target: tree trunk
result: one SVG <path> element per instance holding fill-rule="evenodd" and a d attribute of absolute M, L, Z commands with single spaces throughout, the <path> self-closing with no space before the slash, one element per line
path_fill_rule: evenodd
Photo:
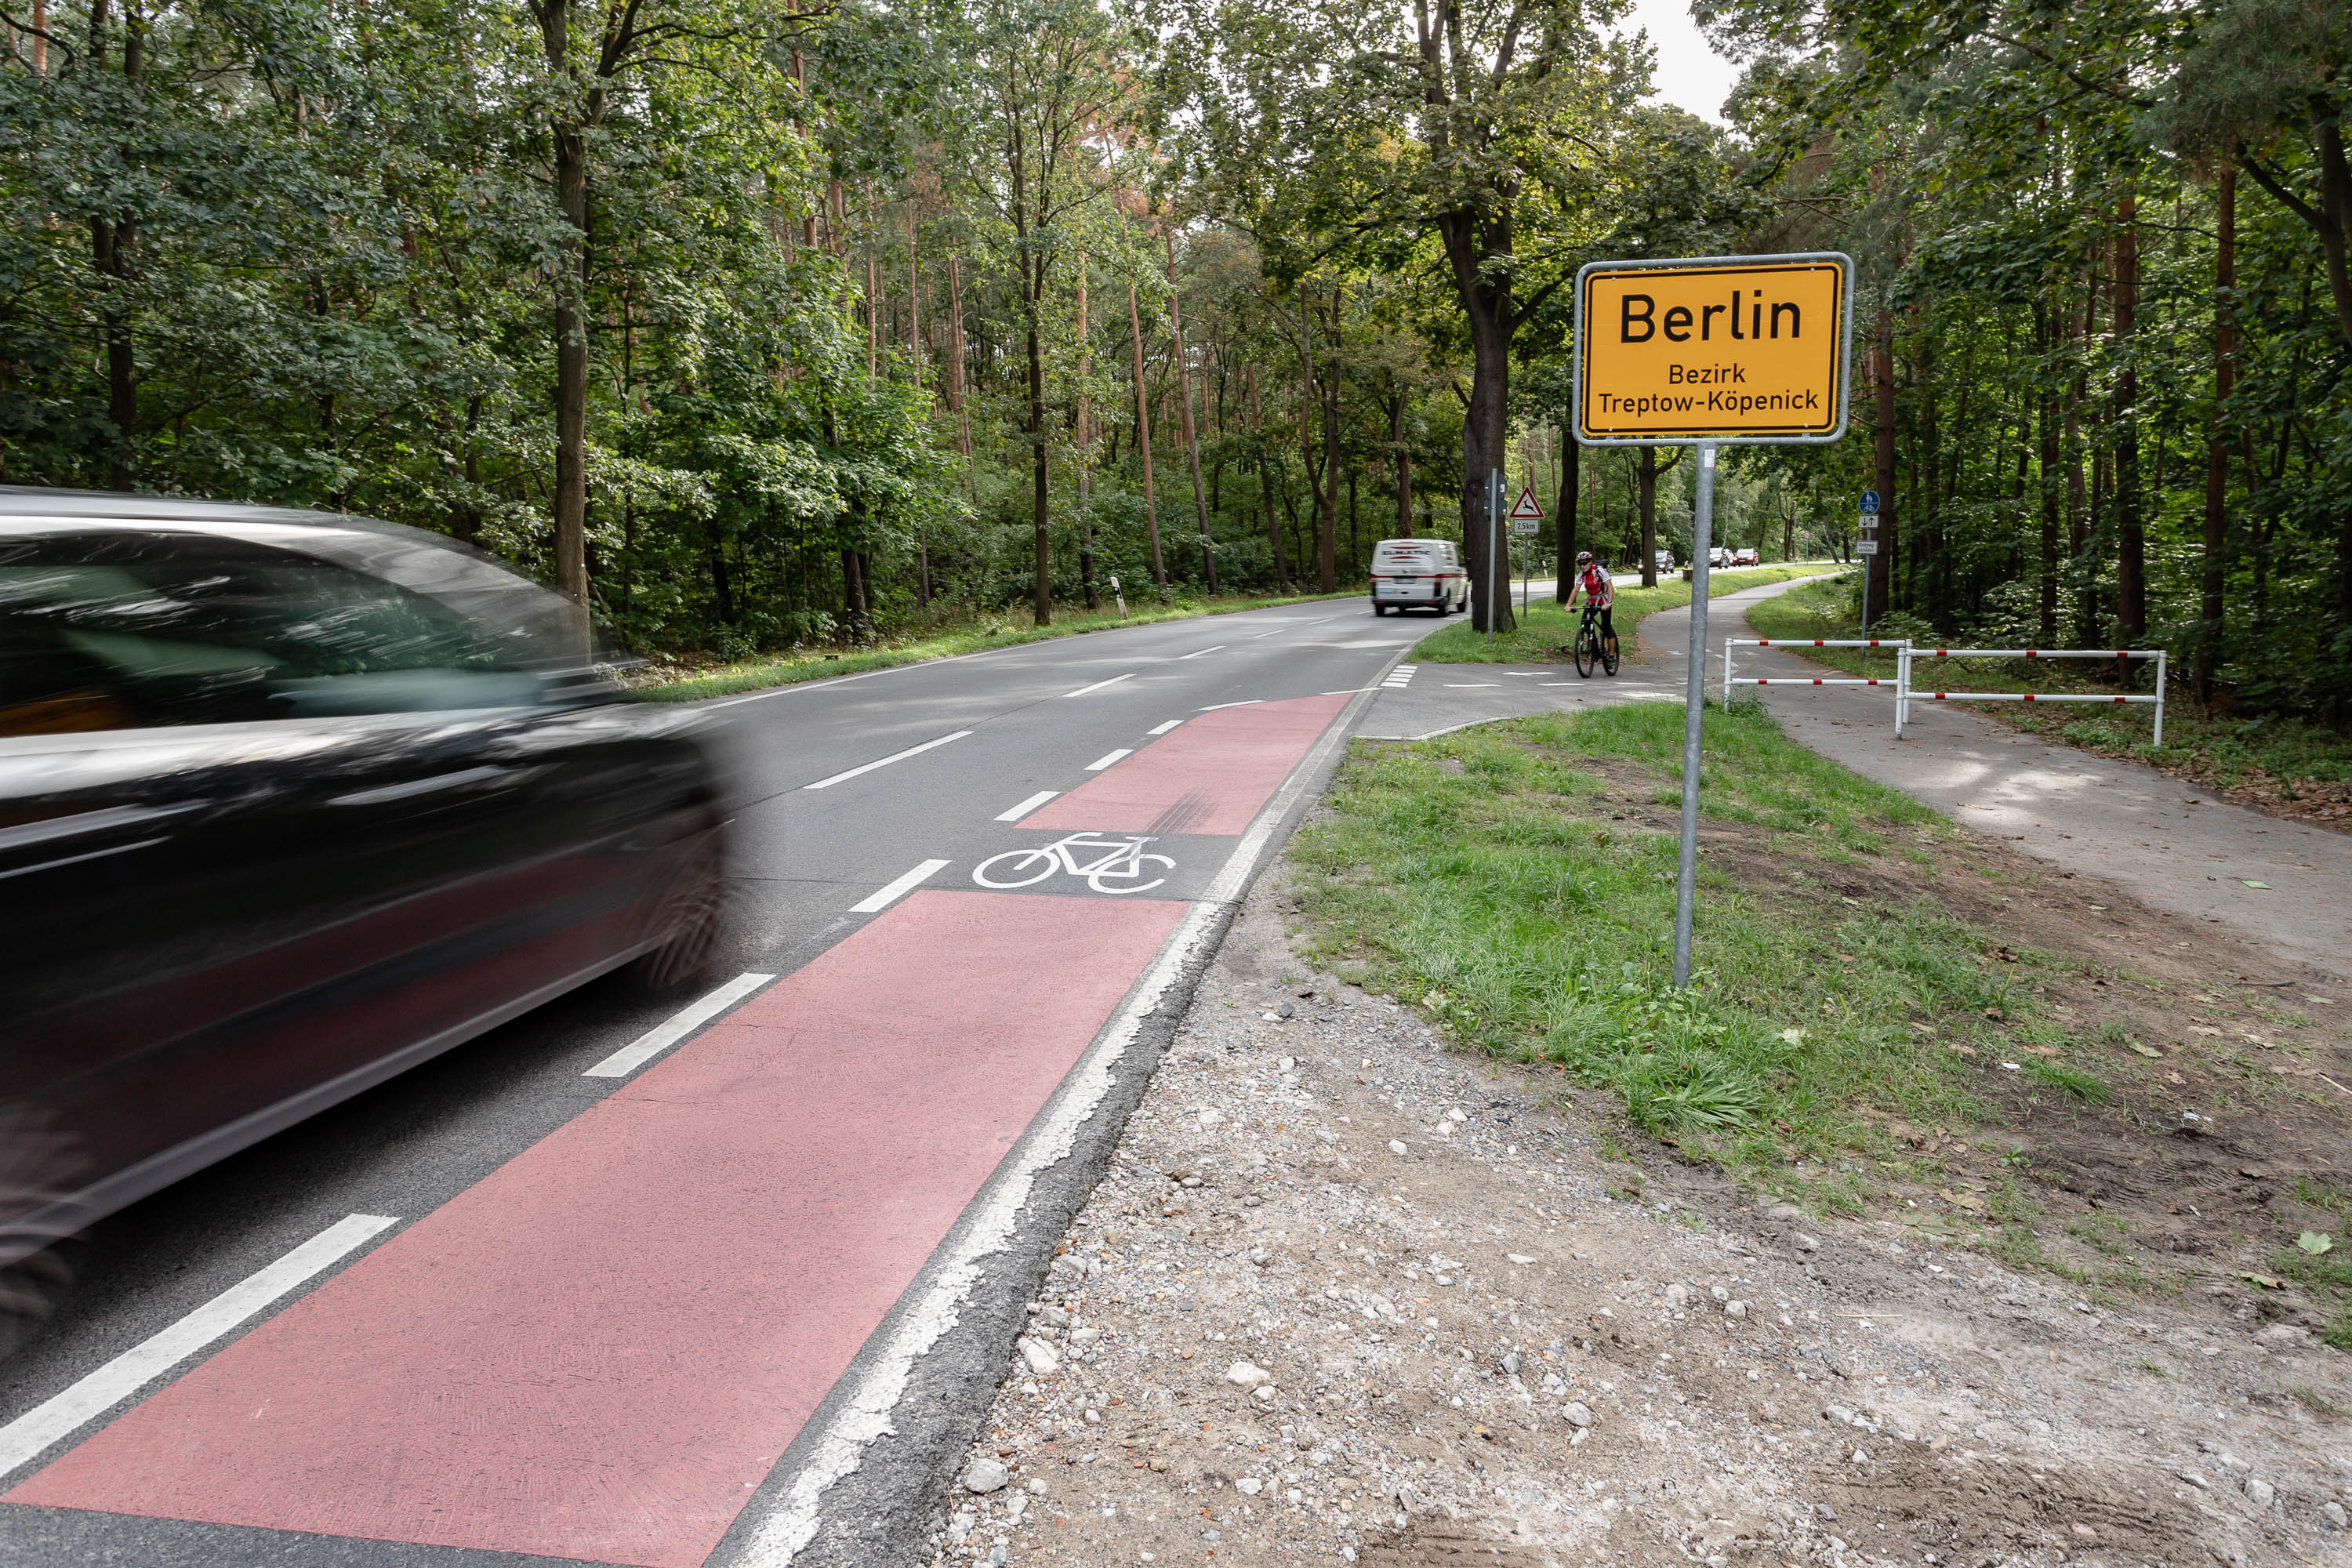
<path fill-rule="evenodd" d="M 1503 313 L 1508 305 L 1484 284 L 1461 288 L 1457 263 L 1457 292 L 1462 295 L 1471 331 L 1474 358 L 1473 377 L 1464 423 L 1464 477 L 1461 499 L 1464 559 L 1471 582 L 1474 628 L 1507 632 L 1516 628 L 1507 595 L 1499 593 L 1492 578 L 1487 493 L 1489 474 L 1503 469 L 1507 444 L 1507 388 L 1509 333 Z M 1498 535 L 1503 525 L 1498 519 L 1491 525 Z"/>
<path fill-rule="evenodd" d="M 1320 591 L 1327 594 L 1336 591 L 1336 548 L 1339 472 L 1339 385 L 1336 363 L 1323 380 L 1323 433 L 1324 480 L 1318 511 L 1318 575 Z"/>
<path fill-rule="evenodd" d="M 2037 399 L 2037 429 L 2039 447 L 2038 495 L 2040 569 L 2037 643 L 2045 648 L 2057 644 L 2058 593 L 2060 579 L 2060 549 L 2062 447 L 2055 394 L 2044 387 Z M 2045 364 L 2056 337 L 2053 328 L 2053 312 L 2045 302 L 2034 305 L 2034 331 L 2039 357 Z"/>
<path fill-rule="evenodd" d="M 1874 384 L 1874 479 L 1880 502 L 1877 552 L 1864 558 L 1864 574 L 1874 614 L 1884 615 L 1891 605 L 1893 552 L 1896 531 L 1895 481 L 1895 422 L 1892 318 L 1883 310 L 1879 315 L 1873 348 L 1873 377 Z"/>
<path fill-rule="evenodd" d="M 1405 419 L 1407 396 L 1401 387 L 1391 403 L 1391 447 L 1395 466 L 1398 538 L 1413 538 L 1411 454 L 1405 442 Z"/>
<path fill-rule="evenodd" d="M 1656 482 L 1660 471 L 1656 458 L 1657 448 L 1653 446 L 1640 447 L 1636 472 L 1642 581 L 1643 587 L 1655 587 L 1658 584 L 1655 503 Z"/>
<path fill-rule="evenodd" d="M 2198 701 L 2210 708 L 2221 654 L 2224 608 L 2230 401 L 2238 349 L 2235 318 L 2234 268 L 2236 170 L 2234 161 L 2224 161 L 2218 171 L 2216 199 L 2217 247 L 2215 268 L 2214 406 L 2209 434 L 2202 539 L 2200 629 L 2194 660 L 2194 685 Z"/>
<path fill-rule="evenodd" d="M 1578 549 L 1578 498 L 1581 445 L 1574 437 L 1571 427 L 1564 416 L 1559 434 L 1562 443 L 1560 475 L 1555 500 L 1555 520 L 1557 555 L 1554 595 L 1556 604 L 1566 606 L 1575 586 L 1575 555 Z"/>
<path fill-rule="evenodd" d="M 1287 595 L 1289 584 L 1284 543 L 1281 536 L 1265 447 L 1263 417 L 1255 363 L 1244 366 L 1246 390 L 1271 559 L 1277 593 Z"/>
<path fill-rule="evenodd" d="M 114 437 L 106 462 L 109 483 L 114 489 L 128 491 L 133 487 L 138 418 L 136 364 L 130 313 L 124 299 L 129 272 L 129 253 L 135 240 L 135 223 L 91 220 L 93 265 L 102 280 L 101 328 L 107 364 L 108 410 Z"/>
<path fill-rule="evenodd" d="M 583 299 L 591 263 L 588 247 L 587 150 L 584 127 L 572 121 L 556 125 L 553 136 L 555 180 L 559 208 L 572 231 L 565 241 L 573 257 L 572 277 L 557 279 L 553 326 L 557 362 L 555 483 L 553 498 L 554 565 L 557 590 L 584 608 L 588 596 L 585 554 L 585 428 L 589 354 Z M 549 12 L 560 12 L 561 0 Z"/>
<path fill-rule="evenodd" d="M 1099 609 L 1090 514 L 1090 401 L 1087 392 L 1092 371 L 1088 321 L 1088 268 L 1083 251 L 1077 257 L 1076 282 L 1076 327 L 1080 348 L 1079 386 L 1076 410 L 1076 486 L 1082 589 L 1086 609 L 1091 613 Z"/>
<path fill-rule="evenodd" d="M 2116 385 L 2116 410 L 2118 423 L 2116 473 L 2118 562 L 2116 637 L 2121 645 L 2129 648 L 2145 640 L 2147 619 L 2145 545 L 2139 489 L 2139 458 L 2136 404 L 2137 384 L 2135 334 L 2137 272 L 2136 195 L 2127 192 L 2121 200 L 2114 302 L 2114 327 L 2120 364 Z"/>
<path fill-rule="evenodd" d="M 1211 532 L 1199 454 L 1192 381 L 1183 337 L 1171 231 L 1162 233 L 1167 254 L 1172 349 L 1181 405 L 1183 437 L 1188 454 L 1206 591 L 1213 595 L 1218 590 L 1213 542 Z"/>
<path fill-rule="evenodd" d="M 1130 317 L 1133 374 L 1137 408 L 1136 436 L 1140 461 L 1149 541 L 1150 567 L 1155 584 L 1164 588 L 1167 582 L 1156 511 L 1150 434 L 1150 425 L 1137 293 L 1131 275 L 1128 286 Z"/>
<path fill-rule="evenodd" d="M 1017 117 L 1007 142 L 1022 289 L 1028 403 L 1026 427 L 1031 451 L 1034 559 L 1033 605 L 1034 625 L 1042 627 L 1052 624 L 1050 558 L 1050 490 L 1044 392 L 1045 388 L 1039 314 L 1042 307 L 1043 261 L 1031 248 L 1024 142 Z"/>
<path fill-rule="evenodd" d="M 971 456 L 970 425 L 966 394 L 965 356 L 965 332 L 961 310 L 960 258 L 950 254 L 948 262 L 950 320 L 948 358 L 947 394 L 950 410 L 957 416 L 959 454 L 967 461 L 966 484 L 970 483 L 969 466 Z"/>

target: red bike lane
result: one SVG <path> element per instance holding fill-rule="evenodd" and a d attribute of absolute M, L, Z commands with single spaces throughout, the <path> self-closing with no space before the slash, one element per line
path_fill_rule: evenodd
<path fill-rule="evenodd" d="M 0 1501 L 675 1568 L 702 1563 L 1160 952 L 1191 907 L 1182 900 L 935 889 L 916 892 L 688 1040 L 552 1133 L 67 1451 Z M 1021 827 L 1136 833 L 1181 815 L 1193 835 L 1240 836 L 1345 708 L 1344 696 L 1229 707 L 1192 720 L 1022 822 Z"/>

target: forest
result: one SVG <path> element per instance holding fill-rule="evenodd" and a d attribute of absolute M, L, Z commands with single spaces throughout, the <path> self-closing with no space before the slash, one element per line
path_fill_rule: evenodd
<path fill-rule="evenodd" d="M 1844 442 L 1727 453 L 1717 536 L 1777 558 L 1847 552 L 1861 489 L 1885 497 L 1872 603 L 1889 632 L 2063 647 L 2158 646 L 2212 710 L 2343 721 L 2352 710 L 2352 180 L 2342 137 L 2352 14 L 2330 1 L 1696 0 L 1696 20 L 1744 72 L 1717 124 L 1655 101 L 1653 53 L 1615 0 L 1422 0 L 1381 10 L 1297 0 L 865 0 L 744 7 L 677 0 L 6 0 L 0 112 L 0 483 L 219 497 L 383 517 L 473 541 L 587 605 L 635 651 L 716 660 L 1108 603 L 1346 590 L 1384 536 L 1442 534 L 1482 566 L 1484 474 L 1535 486 L 1551 516 L 1527 567 L 1591 548 L 1630 577 L 1688 550 L 1687 451 L 1582 448 L 1566 434 L 1572 276 L 1590 259 L 1840 250 L 1855 262 L 1854 406 Z"/>

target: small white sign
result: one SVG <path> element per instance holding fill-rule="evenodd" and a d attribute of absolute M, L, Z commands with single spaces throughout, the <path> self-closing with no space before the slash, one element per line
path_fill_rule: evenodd
<path fill-rule="evenodd" d="M 1872 555 L 1878 552 L 1878 541 L 1874 538 L 1864 538 L 1857 542 L 1857 551 L 1860 554 Z"/>
<path fill-rule="evenodd" d="M 1535 520 L 1522 520 L 1514 518 L 1510 522 L 1510 531 L 1514 535 L 1533 536 L 1540 531 L 1539 521 Z"/>

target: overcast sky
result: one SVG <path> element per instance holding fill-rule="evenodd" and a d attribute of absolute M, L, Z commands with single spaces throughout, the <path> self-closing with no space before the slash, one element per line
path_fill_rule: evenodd
<path fill-rule="evenodd" d="M 1655 96 L 1709 121 L 1722 124 L 1720 107 L 1737 81 L 1738 68 L 1713 52 L 1690 17 L 1687 0 L 1634 0 L 1627 27 L 1645 29 L 1656 52 Z"/>

